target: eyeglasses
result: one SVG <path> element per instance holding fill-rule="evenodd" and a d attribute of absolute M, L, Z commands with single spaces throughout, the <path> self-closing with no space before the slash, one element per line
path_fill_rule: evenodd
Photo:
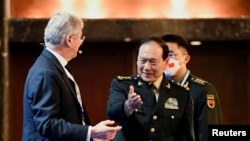
<path fill-rule="evenodd" d="M 85 37 L 83 33 L 82 33 L 80 37 L 81 40 L 84 41 L 86 37 Z M 71 34 L 71 35 L 76 37 L 77 36 L 79 35 L 77 34 Z"/>
<path fill-rule="evenodd" d="M 171 51 L 168 55 L 168 57 L 173 58 L 174 58 L 175 54 L 172 52 Z"/>
<path fill-rule="evenodd" d="M 186 53 L 178 54 L 177 54 L 173 52 L 169 52 L 168 57 L 176 59 L 177 56 L 182 55 L 188 55 Z"/>

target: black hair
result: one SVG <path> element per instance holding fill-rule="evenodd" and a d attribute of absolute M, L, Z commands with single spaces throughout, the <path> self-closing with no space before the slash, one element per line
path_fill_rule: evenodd
<path fill-rule="evenodd" d="M 190 53 L 190 46 L 187 40 L 183 37 L 179 35 L 175 34 L 165 34 L 167 35 L 163 35 L 162 38 L 165 42 L 172 42 L 177 43 L 177 45 L 181 47 L 186 49 L 189 55 Z"/>
<path fill-rule="evenodd" d="M 165 41 L 163 40 L 159 37 L 151 36 L 152 37 L 147 37 L 141 40 L 137 47 L 137 52 L 136 50 L 137 56 L 138 56 L 141 45 L 148 42 L 153 41 L 154 41 L 159 44 L 159 45 L 162 49 L 163 50 L 162 55 L 163 60 L 164 60 L 168 57 L 169 51 L 169 49 Z"/>

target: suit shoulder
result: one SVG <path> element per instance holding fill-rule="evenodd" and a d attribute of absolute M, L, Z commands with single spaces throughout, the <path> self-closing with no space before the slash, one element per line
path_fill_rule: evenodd
<path fill-rule="evenodd" d="M 193 75 L 191 77 L 191 82 L 192 82 L 199 85 L 204 86 L 208 84 L 208 82 L 201 78 Z"/>

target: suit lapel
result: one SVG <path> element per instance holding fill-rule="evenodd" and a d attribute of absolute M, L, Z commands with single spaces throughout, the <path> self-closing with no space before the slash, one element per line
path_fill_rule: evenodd
<path fill-rule="evenodd" d="M 69 79 L 68 76 L 65 74 L 67 73 L 63 74 L 63 78 L 65 82 L 70 90 L 70 91 L 74 98 L 78 101 L 77 99 L 76 92 L 75 88 L 74 83 L 71 79 L 70 81 L 70 77 Z"/>
<path fill-rule="evenodd" d="M 51 61 L 56 67 L 58 71 L 62 76 L 71 93 L 74 98 L 78 101 L 77 98 L 75 89 L 74 85 L 72 85 L 71 81 L 66 74 L 66 73 L 63 68 L 60 64 L 60 63 L 56 57 L 50 52 L 48 50 L 44 49 L 42 53 L 43 56 Z"/>

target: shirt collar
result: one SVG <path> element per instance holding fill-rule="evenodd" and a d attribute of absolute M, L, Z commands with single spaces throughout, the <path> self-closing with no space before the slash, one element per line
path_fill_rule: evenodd
<path fill-rule="evenodd" d="M 163 79 L 163 75 L 161 75 L 154 83 L 153 81 L 154 86 L 158 89 L 160 88 L 160 85 Z"/>
<path fill-rule="evenodd" d="M 182 86 L 185 84 L 190 74 L 190 70 L 187 70 L 185 74 L 179 82 Z"/>
<path fill-rule="evenodd" d="M 58 60 L 62 66 L 64 68 L 67 64 L 68 63 L 67 60 L 57 53 L 51 49 L 49 48 L 44 48 L 46 49 L 54 55 Z"/>

